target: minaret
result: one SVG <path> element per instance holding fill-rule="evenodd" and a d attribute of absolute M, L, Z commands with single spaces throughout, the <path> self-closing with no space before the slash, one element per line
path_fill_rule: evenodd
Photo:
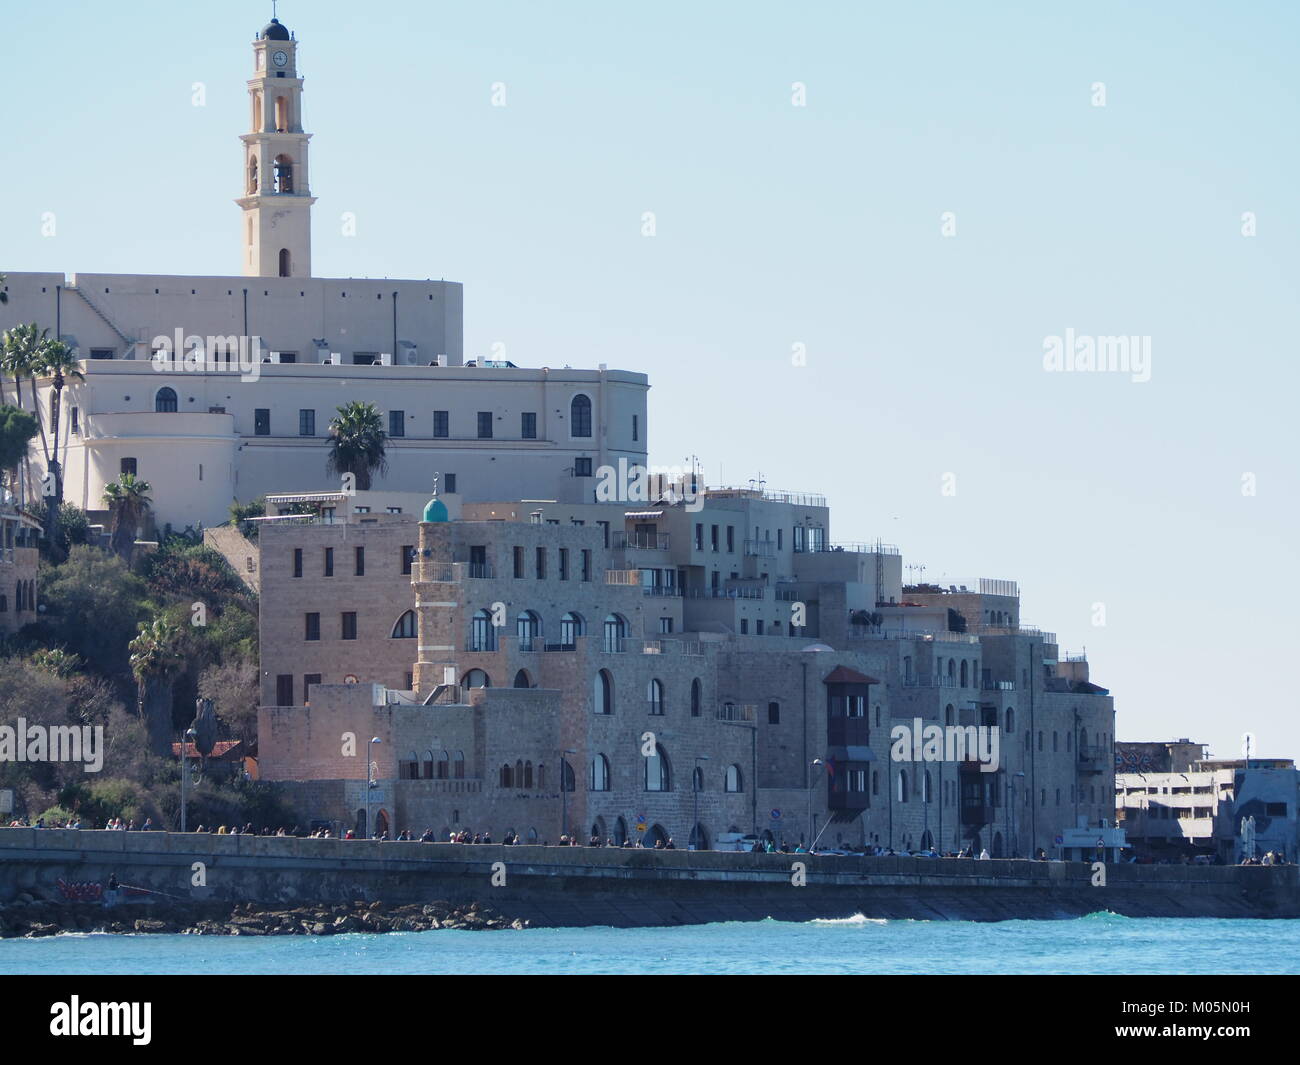
<path fill-rule="evenodd" d="M 241 137 L 244 147 L 244 196 L 236 201 L 243 210 L 243 275 L 267 277 L 311 277 L 311 207 L 316 201 L 310 194 L 308 156 L 310 135 L 302 131 L 302 102 L 303 80 L 297 75 L 295 39 L 275 17 L 254 41 L 255 75 L 248 83 L 251 105 L 251 131 Z"/>

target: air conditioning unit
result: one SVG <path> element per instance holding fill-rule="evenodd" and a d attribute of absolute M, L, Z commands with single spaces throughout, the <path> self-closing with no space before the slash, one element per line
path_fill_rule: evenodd
<path fill-rule="evenodd" d="M 281 356 L 279 352 L 271 352 L 266 355 L 263 361 L 266 364 L 281 364 Z"/>
<path fill-rule="evenodd" d="M 328 360 L 328 365 L 338 366 L 342 365 L 342 357 L 341 353 L 330 353 Z"/>
<path fill-rule="evenodd" d="M 418 346 L 413 343 L 406 341 L 399 341 L 399 352 L 397 364 L 407 366 L 419 366 L 419 353 Z"/>
<path fill-rule="evenodd" d="M 391 367 L 393 364 L 393 357 L 391 353 L 381 353 L 378 357 L 377 365 L 387 367 Z"/>

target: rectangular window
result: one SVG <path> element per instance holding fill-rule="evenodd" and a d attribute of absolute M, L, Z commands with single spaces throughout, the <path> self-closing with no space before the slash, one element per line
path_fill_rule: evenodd
<path fill-rule="evenodd" d="M 112 360 L 115 355 L 115 349 L 92 348 L 90 351 L 90 359 L 98 361 L 101 360 Z"/>
<path fill-rule="evenodd" d="M 740 634 L 748 634 L 748 619 L 741 619 L 740 624 Z"/>
<path fill-rule="evenodd" d="M 780 707 L 778 702 L 769 702 L 768 707 L 768 723 L 771 725 L 776 725 L 780 723 Z"/>
<path fill-rule="evenodd" d="M 591 550 L 584 549 L 582 552 L 582 581 L 587 582 L 591 582 Z"/>
<path fill-rule="evenodd" d="M 299 435 L 302 437 L 310 437 L 315 436 L 316 432 L 315 425 L 315 415 L 316 413 L 314 409 L 300 409 L 299 414 Z"/>
<path fill-rule="evenodd" d="M 544 547 L 536 547 L 536 560 L 535 570 L 537 579 L 542 580 L 546 579 L 547 557 L 547 549 Z"/>
<path fill-rule="evenodd" d="M 412 545 L 406 545 L 401 548 L 401 571 L 402 575 L 410 575 L 412 572 L 412 564 L 415 556 L 416 548 Z"/>
<path fill-rule="evenodd" d="M 516 579 L 521 579 L 525 577 L 525 560 L 524 562 L 525 549 L 521 546 L 515 546 L 513 549 L 513 577 Z"/>
<path fill-rule="evenodd" d="M 71 409 L 71 426 L 70 431 L 72 435 L 80 435 L 80 429 L 79 408 L 74 405 Z"/>
<path fill-rule="evenodd" d="M 389 426 L 388 435 L 393 438 L 400 438 L 405 436 L 405 413 L 401 410 L 393 410 L 389 412 Z"/>
<path fill-rule="evenodd" d="M 334 548 L 324 548 L 323 576 L 328 577 L 334 577 Z"/>
<path fill-rule="evenodd" d="M 592 459 L 589 457 L 579 457 L 575 458 L 574 469 L 574 477 L 581 478 L 587 478 L 593 476 L 592 467 Z"/>
<path fill-rule="evenodd" d="M 696 523 L 694 529 L 695 529 L 694 538 L 694 546 L 696 550 L 703 550 L 703 523 Z"/>
<path fill-rule="evenodd" d="M 255 435 L 260 436 L 270 436 L 270 409 L 259 408 L 255 410 Z"/>
<path fill-rule="evenodd" d="M 365 575 L 365 549 L 362 545 L 355 547 L 355 576 L 360 577 Z"/>
<path fill-rule="evenodd" d="M 320 613 L 307 613 L 305 616 L 305 641 L 320 641 Z"/>
<path fill-rule="evenodd" d="M 444 480 L 445 484 L 444 491 L 448 494 L 457 494 L 457 475 L 453 473 L 444 474 Z"/>
<path fill-rule="evenodd" d="M 780 551 L 783 549 L 783 529 L 778 527 L 777 534 L 777 550 Z"/>
<path fill-rule="evenodd" d="M 310 699 L 310 691 L 313 686 L 321 684 L 322 680 L 322 675 L 318 674 L 310 674 L 303 677 L 303 704 L 308 706 Z"/>
<path fill-rule="evenodd" d="M 610 523 L 607 521 L 598 521 L 597 524 L 601 529 L 603 534 L 603 546 L 608 550 L 610 541 L 609 537 Z"/>
<path fill-rule="evenodd" d="M 711 548 L 712 552 L 717 553 L 719 550 L 719 531 L 720 527 L 717 525 L 711 525 Z"/>
<path fill-rule="evenodd" d="M 659 632 L 662 634 L 671 634 L 674 630 L 674 619 L 671 617 L 661 617 L 659 620 Z"/>
<path fill-rule="evenodd" d="M 569 549 L 565 548 L 559 548 L 559 579 L 566 582 L 569 578 Z"/>
<path fill-rule="evenodd" d="M 299 548 L 293 550 L 293 578 L 301 578 L 303 575 L 303 549 Z"/>
<path fill-rule="evenodd" d="M 639 440 L 639 416 L 634 414 L 632 417 L 632 440 L 635 442 Z"/>
<path fill-rule="evenodd" d="M 344 612 L 341 616 L 341 638 L 344 640 L 357 640 L 357 616 L 356 612 Z"/>
<path fill-rule="evenodd" d="M 477 413 L 477 435 L 479 439 L 489 439 L 493 438 L 493 416 L 491 412 L 481 412 Z"/>
<path fill-rule="evenodd" d="M 521 439 L 537 439 L 537 416 L 535 412 L 523 412 L 521 415 Z"/>
<path fill-rule="evenodd" d="M 734 526 L 729 525 L 726 530 L 727 552 L 730 553 L 735 553 L 735 531 Z"/>
<path fill-rule="evenodd" d="M 278 675 L 276 680 L 277 706 L 284 707 L 294 706 L 294 675 Z"/>
<path fill-rule="evenodd" d="M 120 474 L 124 475 L 128 474 L 132 476 L 137 476 L 137 459 L 133 457 L 125 457 L 120 460 Z"/>
<path fill-rule="evenodd" d="M 759 618 L 756 622 L 756 635 L 764 635 L 764 620 Z"/>
<path fill-rule="evenodd" d="M 443 439 L 449 437 L 449 411 L 433 411 L 433 435 L 435 439 Z"/>

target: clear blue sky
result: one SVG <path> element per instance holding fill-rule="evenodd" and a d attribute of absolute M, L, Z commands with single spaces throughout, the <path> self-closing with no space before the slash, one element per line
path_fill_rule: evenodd
<path fill-rule="evenodd" d="M 279 16 L 300 38 L 315 193 L 315 273 L 332 276 L 446 277 L 466 283 L 467 353 L 501 342 L 518 365 L 606 364 L 650 373 L 653 460 L 669 464 L 699 454 L 709 479 L 827 493 L 837 539 L 893 541 L 933 579 L 984 575 L 1021 581 L 1024 619 L 1059 632 L 1063 649 L 1088 648 L 1094 679 L 1116 693 L 1120 739 L 1195 738 L 1232 757 L 1249 729 L 1261 755 L 1300 755 L 1296 689 L 1297 487 L 1298 9 L 1293 2 L 1203 3 L 593 3 L 283 0 Z M 7 7 L 1 18 L 6 162 L 0 169 L 0 269 L 225 274 L 239 272 L 238 208 L 252 36 L 269 18 L 270 3 L 74 2 Z M 1043 340 L 1065 332 L 1151 336 L 1153 379 L 1043 372 Z M 359 235 L 343 238 L 338 218 L 355 211 Z M 807 108 L 791 107 L 791 83 L 807 84 Z M 40 236 L 43 211 L 56 212 L 57 237 Z M 657 236 L 641 237 L 642 212 L 656 212 Z M 956 212 L 957 236 L 940 235 L 944 211 Z M 1257 215 L 1258 236 L 1240 235 L 1245 211 Z M 490 106 L 494 82 L 505 83 L 507 107 Z M 795 342 L 807 345 L 808 365 L 790 365 Z M 1091 106 L 1093 82 L 1105 83 L 1106 107 Z M 193 82 L 205 83 L 206 107 L 191 105 Z M 1257 496 L 1242 496 L 1245 472 L 1257 475 Z M 957 495 L 941 495 L 943 474 L 956 474 Z M 1093 626 L 1093 603 L 1105 603 L 1106 626 Z"/>

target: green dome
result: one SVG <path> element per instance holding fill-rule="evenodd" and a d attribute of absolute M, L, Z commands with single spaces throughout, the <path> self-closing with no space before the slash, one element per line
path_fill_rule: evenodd
<path fill-rule="evenodd" d="M 446 506 L 440 499 L 436 498 L 431 499 L 424 509 L 422 522 L 444 523 L 449 521 L 449 514 Z"/>

